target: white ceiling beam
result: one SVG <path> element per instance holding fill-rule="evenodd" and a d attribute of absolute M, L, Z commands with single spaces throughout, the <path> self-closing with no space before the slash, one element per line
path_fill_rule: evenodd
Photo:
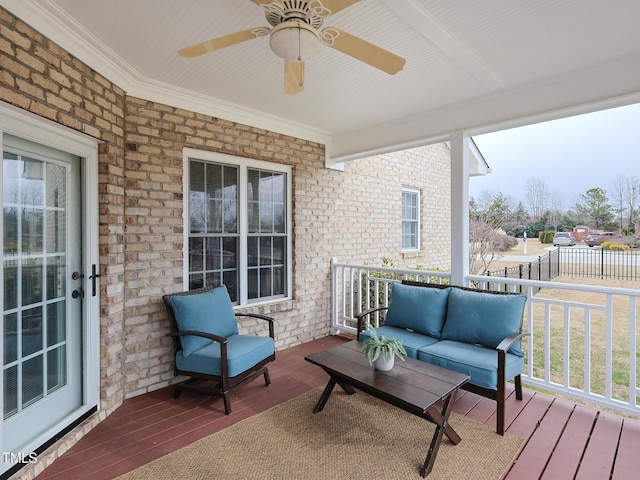
<path fill-rule="evenodd" d="M 392 12 L 401 18 L 417 32 L 430 42 L 461 68 L 469 73 L 491 92 L 503 87 L 504 83 L 498 75 L 484 63 L 482 59 L 478 56 L 443 25 L 427 10 L 416 0 L 379 0 Z"/>

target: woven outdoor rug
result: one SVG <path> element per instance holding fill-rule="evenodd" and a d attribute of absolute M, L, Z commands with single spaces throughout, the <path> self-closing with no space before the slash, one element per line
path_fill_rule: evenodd
<path fill-rule="evenodd" d="M 136 469 L 118 478 L 123 480 L 160 479 L 219 479 L 223 480 L 268 479 L 350 479 L 420 480 L 419 471 L 425 460 L 435 425 L 361 392 L 349 396 L 336 387 L 323 411 L 317 414 L 311 413 L 323 389 L 316 389 L 262 413 L 251 417 Z M 492 428 L 453 413 L 449 421 L 463 440 L 455 446 L 444 436 L 433 469 L 427 479 L 469 479 L 478 480 L 499 479 L 518 451 L 524 439 L 509 435 L 499 436 Z"/>

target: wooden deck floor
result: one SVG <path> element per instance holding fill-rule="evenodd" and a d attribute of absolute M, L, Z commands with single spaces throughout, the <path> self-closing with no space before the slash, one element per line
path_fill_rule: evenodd
<path fill-rule="evenodd" d="M 232 401 L 233 414 L 226 417 L 221 400 L 184 391 L 178 400 L 172 399 L 172 389 L 164 389 L 130 399 L 41 474 L 38 479 L 88 479 L 95 480 L 110 479 L 244 419 L 326 383 L 328 377 L 321 369 L 304 360 L 305 355 L 331 347 L 346 340 L 340 337 L 326 337 L 278 353 L 276 361 L 269 367 L 272 384 L 267 390 L 260 378 L 239 391 Z M 525 389 L 523 401 L 517 401 L 511 394 L 507 406 L 507 432 L 528 439 L 506 475 L 506 480 L 541 479 L 563 480 L 568 479 L 637 479 L 640 468 L 640 421 L 613 415 L 544 394 Z M 471 393 L 461 391 L 454 406 L 456 412 L 495 427 L 495 403 Z"/>

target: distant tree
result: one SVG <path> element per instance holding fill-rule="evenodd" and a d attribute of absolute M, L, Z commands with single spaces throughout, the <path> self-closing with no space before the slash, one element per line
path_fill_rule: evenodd
<path fill-rule="evenodd" d="M 558 231 L 560 226 L 563 215 L 563 203 L 561 195 L 556 191 L 555 191 L 549 195 L 549 208 L 548 212 L 549 222 L 555 231 Z"/>
<path fill-rule="evenodd" d="M 613 188 L 613 196 L 612 200 L 614 205 L 614 209 L 619 223 L 619 230 L 622 231 L 625 227 L 624 223 L 626 216 L 627 187 L 627 178 L 623 175 L 619 175 L 614 179 Z"/>
<path fill-rule="evenodd" d="M 470 219 L 477 220 L 486 223 L 495 229 L 504 230 L 507 225 L 513 221 L 513 213 L 511 207 L 512 202 L 510 198 L 501 193 L 494 193 L 483 190 L 477 200 L 472 198 L 470 202 Z"/>
<path fill-rule="evenodd" d="M 614 215 L 612 206 L 608 202 L 608 198 L 605 190 L 599 187 L 589 189 L 585 194 L 580 194 L 580 201 L 576 204 L 575 209 L 579 217 L 587 219 L 586 224 L 597 229 L 602 229 L 609 228 L 613 225 Z"/>
<path fill-rule="evenodd" d="M 495 229 L 485 222 L 471 219 L 469 223 L 469 273 L 476 275 L 483 274 L 488 270 L 491 263 L 496 260 L 504 244 L 503 236 Z"/>
<path fill-rule="evenodd" d="M 543 180 L 539 178 L 529 178 L 526 183 L 525 190 L 525 200 L 528 207 L 531 219 L 533 222 L 537 222 L 548 209 L 549 205 L 549 193 L 548 188 Z"/>

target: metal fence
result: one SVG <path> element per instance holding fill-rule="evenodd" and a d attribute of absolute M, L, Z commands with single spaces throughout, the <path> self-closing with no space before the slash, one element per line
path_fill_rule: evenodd
<path fill-rule="evenodd" d="M 558 276 L 604 278 L 628 280 L 640 280 L 640 252 L 632 249 L 626 250 L 610 250 L 598 248 L 591 249 L 568 247 L 559 247 L 532 262 L 489 272 L 485 275 L 505 278 L 535 280 L 550 280 Z"/>
<path fill-rule="evenodd" d="M 525 280 L 533 280 L 548 281 L 562 274 L 561 272 L 560 253 L 560 248 L 542 256 L 539 256 L 537 260 L 526 264 L 522 264 L 512 267 L 505 267 L 504 269 L 491 272 L 485 272 L 487 276 Z M 534 293 L 537 293 L 540 287 L 534 287 Z"/>

